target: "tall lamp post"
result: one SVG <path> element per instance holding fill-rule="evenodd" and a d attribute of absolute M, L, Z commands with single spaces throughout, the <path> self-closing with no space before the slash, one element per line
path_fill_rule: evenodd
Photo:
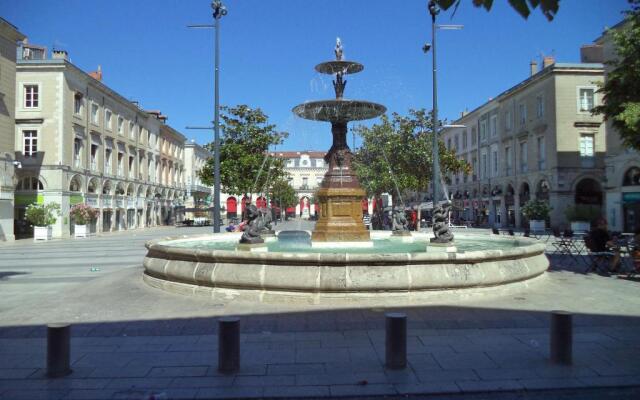
<path fill-rule="evenodd" d="M 214 20 L 214 25 L 189 25 L 190 28 L 214 28 L 214 34 L 215 38 L 214 47 L 214 124 L 213 128 L 214 132 L 214 213 L 213 224 L 214 233 L 220 233 L 220 188 L 221 184 L 220 179 L 220 150 L 219 119 L 219 41 L 220 19 L 227 14 L 227 10 L 220 0 L 212 0 L 211 5 L 213 11 L 212 15 Z M 187 129 L 212 129 L 209 127 L 187 127 Z"/>
<path fill-rule="evenodd" d="M 447 222 L 445 222 L 450 206 L 440 207 L 438 203 L 441 194 L 440 181 L 441 175 L 439 157 L 439 147 L 438 143 L 440 127 L 438 117 L 437 94 L 437 75 L 436 52 L 436 31 L 438 28 L 445 29 L 461 29 L 462 25 L 436 25 L 436 16 L 439 11 L 435 0 L 428 1 L 428 9 L 431 16 L 432 24 L 432 43 L 424 45 L 423 50 L 425 53 L 431 50 L 432 54 L 433 104 L 432 116 L 433 118 L 433 129 L 434 133 L 433 138 L 432 151 L 433 173 L 432 177 L 433 199 L 433 222 L 434 238 L 430 240 L 432 243 L 449 244 L 453 242 L 453 236 L 451 233 Z"/>
<path fill-rule="evenodd" d="M 219 124 L 219 29 L 221 17 L 227 14 L 227 10 L 220 0 L 213 0 L 211 6 L 213 10 L 215 37 L 215 67 L 214 74 L 215 96 L 214 105 L 215 109 L 214 114 L 214 171 L 215 178 L 214 187 L 214 233 L 220 232 L 220 187 L 221 183 L 220 178 L 220 147 Z"/>

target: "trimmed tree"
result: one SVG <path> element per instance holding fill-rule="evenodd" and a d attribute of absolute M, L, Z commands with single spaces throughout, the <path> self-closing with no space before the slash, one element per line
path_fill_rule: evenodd
<path fill-rule="evenodd" d="M 608 73 L 606 82 L 599 92 L 604 94 L 602 104 L 593 109 L 594 114 L 602 114 L 605 120 L 610 121 L 617 130 L 624 145 L 630 148 L 640 151 L 640 0 L 629 0 L 632 9 L 625 11 L 626 17 L 622 25 L 605 33 L 611 35 L 615 47 L 616 59 L 606 61 L 613 69 Z"/>
<path fill-rule="evenodd" d="M 275 131 L 275 125 L 269 124 L 267 115 L 263 113 L 261 109 L 253 109 L 244 104 L 233 107 L 221 106 L 221 128 L 224 133 L 220 143 L 220 177 L 222 189 L 227 193 L 239 196 L 246 195 L 247 197 L 252 193 L 265 191 L 268 184 L 286 177 L 283 160 L 268 154 L 269 146 L 280 144 L 288 134 Z M 214 185 L 214 161 L 212 157 L 198 174 L 204 183 L 210 186 Z M 214 142 L 206 146 L 210 152 L 214 152 Z"/>
<path fill-rule="evenodd" d="M 410 109 L 408 116 L 402 116 L 394 112 L 389 119 L 385 114 L 381 118 L 381 122 L 370 127 L 362 126 L 357 126 L 353 129 L 363 140 L 362 146 L 355 152 L 353 165 L 362 186 L 369 196 L 379 195 L 383 193 L 393 193 L 394 203 L 398 200 L 398 190 L 402 196 L 407 191 L 426 191 L 431 180 L 432 172 L 432 145 L 433 131 L 431 114 L 422 109 L 418 110 Z M 464 172 L 468 174 L 471 170 L 470 166 L 466 161 L 458 159 L 453 151 L 447 150 L 443 142 L 439 140 L 439 152 L 442 174 Z"/>

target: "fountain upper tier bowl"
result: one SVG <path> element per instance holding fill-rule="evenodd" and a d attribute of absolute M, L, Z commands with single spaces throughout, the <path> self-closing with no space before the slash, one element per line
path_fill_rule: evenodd
<path fill-rule="evenodd" d="M 497 285 L 524 280 L 540 275 L 548 268 L 549 263 L 544 253 L 544 244 L 529 238 L 492 237 L 488 241 L 486 235 L 458 234 L 456 238 L 457 253 L 447 253 L 441 248 L 429 247 L 427 233 L 412 233 L 413 243 L 406 243 L 393 237 L 389 231 L 372 231 L 373 249 L 315 249 L 303 240 L 279 240 L 268 244 L 266 253 L 235 250 L 239 235 L 232 233 L 168 238 L 151 241 L 146 244 L 148 252 L 144 260 L 144 280 L 152 286 L 175 292 L 190 294 L 210 294 L 217 288 L 315 293 L 384 292 L 437 290 Z"/>
<path fill-rule="evenodd" d="M 293 108 L 293 113 L 302 118 L 312 120 L 332 122 L 346 122 L 358 120 L 366 120 L 380 116 L 386 112 L 386 107 L 382 105 L 368 101 L 337 99 L 335 100 L 328 100 L 312 101 L 301 104 Z"/>
<path fill-rule="evenodd" d="M 339 73 L 346 74 L 351 74 L 361 72 L 365 67 L 361 64 L 356 62 L 350 61 L 344 61 L 340 60 L 338 61 L 330 61 L 319 64 L 315 67 L 316 71 L 320 73 L 329 74 L 335 74 Z"/>

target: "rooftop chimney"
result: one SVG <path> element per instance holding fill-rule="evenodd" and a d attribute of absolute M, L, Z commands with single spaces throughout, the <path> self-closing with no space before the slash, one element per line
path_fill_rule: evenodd
<path fill-rule="evenodd" d="M 536 61 L 534 60 L 533 59 L 530 63 L 530 76 L 531 76 L 535 75 L 538 71 L 538 65 Z"/>
<path fill-rule="evenodd" d="M 99 81 L 102 81 L 102 72 L 101 67 L 99 64 L 98 67 L 97 71 L 89 72 L 89 76 L 90 76 Z"/>
<path fill-rule="evenodd" d="M 554 64 L 555 64 L 555 60 L 554 56 L 545 56 L 543 59 L 543 68 L 546 68 Z"/>
<path fill-rule="evenodd" d="M 69 60 L 68 57 L 68 52 L 65 50 L 54 50 L 56 49 L 52 50 L 52 59 L 63 59 L 67 61 Z"/>

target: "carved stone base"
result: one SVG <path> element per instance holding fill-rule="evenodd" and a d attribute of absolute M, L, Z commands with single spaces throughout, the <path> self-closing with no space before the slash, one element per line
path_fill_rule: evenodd
<path fill-rule="evenodd" d="M 453 241 L 451 242 L 445 243 L 441 243 L 433 241 L 431 241 L 427 247 L 428 248 L 427 252 L 437 252 L 456 253 L 457 249 Z"/>
<path fill-rule="evenodd" d="M 317 193 L 320 205 L 319 218 L 315 225 L 315 229 L 312 234 L 312 241 L 347 241 L 351 242 L 368 241 L 370 240 L 369 232 L 366 228 L 362 220 L 362 207 L 361 203 L 362 199 L 366 195 L 365 191 L 359 188 L 320 188 Z"/>
<path fill-rule="evenodd" d="M 236 250 L 240 251 L 257 252 L 267 252 L 268 250 L 267 245 L 264 243 L 257 243 L 253 244 L 245 243 L 240 243 L 236 245 Z"/>
<path fill-rule="evenodd" d="M 276 241 L 277 239 L 277 237 L 274 231 L 269 231 L 265 233 L 260 234 L 262 235 L 261 236 L 265 242 L 269 242 Z"/>

